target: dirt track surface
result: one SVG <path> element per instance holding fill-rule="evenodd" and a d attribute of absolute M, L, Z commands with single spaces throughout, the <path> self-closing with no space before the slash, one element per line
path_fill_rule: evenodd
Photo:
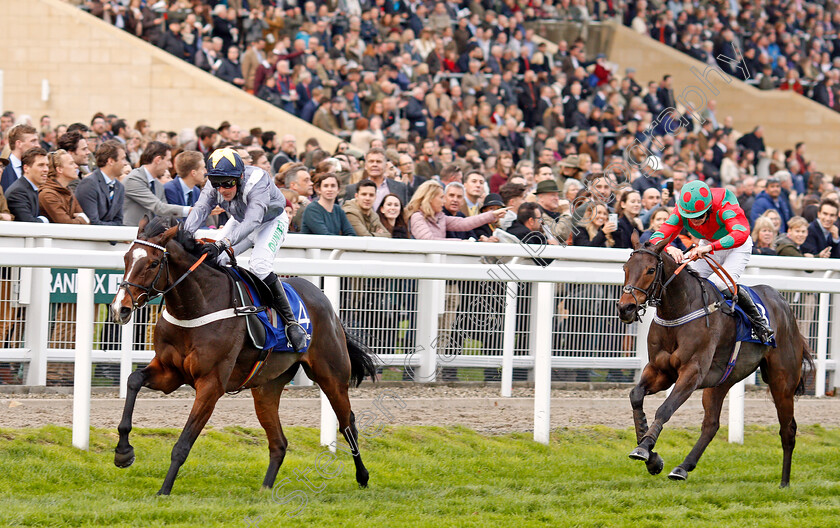
<path fill-rule="evenodd" d="M 512 398 L 500 398 L 498 387 L 414 386 L 404 387 L 370 387 L 351 390 L 351 403 L 356 414 L 368 410 L 379 416 L 378 420 L 388 425 L 461 425 L 483 433 L 496 434 L 533 430 L 533 388 L 514 388 Z M 552 390 L 551 428 L 597 425 L 619 428 L 631 427 L 632 419 L 627 389 L 606 390 Z M 38 427 L 50 424 L 72 426 L 72 398 L 68 395 L 20 395 L 0 394 L 0 428 Z M 194 394 L 191 390 L 182 390 L 168 396 L 143 390 L 138 399 L 133 422 L 134 427 L 183 427 L 191 408 Z M 316 388 L 286 390 L 280 404 L 279 415 L 284 426 L 320 427 L 320 402 Z M 208 424 L 217 428 L 234 425 L 259 428 L 250 392 L 234 396 L 225 396 L 218 403 Z M 826 427 L 840 427 L 840 398 L 800 397 L 796 403 L 796 418 L 799 425 L 820 424 Z M 774 406 L 767 391 L 748 391 L 745 400 L 745 424 L 772 425 L 777 424 Z M 92 401 L 91 426 L 115 430 L 121 416 L 124 401 L 115 396 L 95 396 Z M 670 427 L 698 427 L 702 420 L 701 398 L 698 392 L 678 411 L 669 423 Z M 648 397 L 645 408 L 650 418 L 666 396 L 662 394 Z M 723 408 L 722 422 L 727 423 L 728 403 Z M 384 396 L 395 396 L 400 399 L 383 399 Z M 380 408 L 375 405 L 377 398 L 381 399 Z"/>

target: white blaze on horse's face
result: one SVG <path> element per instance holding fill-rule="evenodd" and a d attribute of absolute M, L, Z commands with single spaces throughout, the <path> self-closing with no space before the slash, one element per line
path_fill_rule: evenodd
<path fill-rule="evenodd" d="M 135 268 L 140 260 L 148 256 L 147 252 L 144 248 L 138 247 L 132 251 L 132 262 L 126 269 L 124 276 L 123 281 L 129 281 L 133 273 Z M 118 315 L 122 306 L 127 296 L 127 286 L 119 289 L 114 300 L 110 306 L 112 314 Z M 127 307 L 134 308 L 129 297 Z"/>

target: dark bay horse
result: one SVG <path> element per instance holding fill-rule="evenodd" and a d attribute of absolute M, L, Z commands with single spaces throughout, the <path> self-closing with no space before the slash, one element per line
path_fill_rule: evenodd
<path fill-rule="evenodd" d="M 719 429 L 722 404 L 727 393 L 732 386 L 760 368 L 762 377 L 769 386 L 779 421 L 783 456 L 781 487 L 789 486 L 792 453 L 795 443 L 794 395 L 804 393 L 805 379 L 803 360 L 814 370 L 811 351 L 797 326 L 795 317 L 789 305 L 774 288 L 762 285 L 754 288 L 764 301 L 771 321 L 775 326 L 776 348 L 743 341 L 736 363 L 727 378 L 723 376 L 735 346 L 736 328 L 735 318 L 722 314 L 719 310 L 678 326 L 666 326 L 652 322 L 648 337 L 648 362 L 637 385 L 630 394 L 638 446 L 629 456 L 633 459 L 645 461 L 649 472 L 654 475 L 660 473 L 665 463 L 653 449 L 664 425 L 696 389 L 704 389 L 702 401 L 705 413 L 700 438 L 683 462 L 668 475 L 672 480 L 685 480 Z M 622 294 L 618 302 L 619 318 L 626 323 L 633 323 L 643 305 L 657 306 L 657 316 L 663 320 L 674 321 L 719 300 L 719 296 L 712 285 L 689 268 L 674 276 L 678 264 L 663 250 L 665 242 L 655 245 L 648 244 L 636 248 L 624 266 L 625 278 Z M 653 424 L 648 428 L 643 406 L 644 396 L 664 390 L 674 385 L 674 390 L 657 410 Z"/>
<path fill-rule="evenodd" d="M 343 436 L 350 445 L 359 486 L 366 487 L 369 477 L 358 450 L 358 436 L 348 394 L 351 379 L 357 387 L 366 375 L 375 380 L 376 368 L 368 347 L 346 336 L 344 327 L 327 298 L 318 288 L 306 280 L 293 278 L 286 281 L 301 295 L 312 322 L 312 341 L 306 353 L 272 352 L 256 375 L 243 387 L 260 353 L 246 338 L 246 323 L 243 317 L 233 317 L 194 327 L 177 326 L 160 317 L 156 325 L 154 335 L 155 356 L 147 367 L 133 372 L 129 377 L 124 413 L 118 427 L 119 441 L 115 451 L 115 465 L 128 468 L 136 457 L 128 439 L 137 392 L 143 387 L 170 393 L 186 383 L 195 389 L 196 397 L 187 422 L 172 451 L 170 467 L 159 493 L 165 495 L 170 493 L 179 469 L 184 463 L 194 443 L 213 412 L 216 403 L 225 393 L 243 388 L 251 388 L 257 416 L 267 435 L 270 461 L 262 486 L 271 489 L 286 453 L 287 444 L 278 415 L 279 399 L 300 366 L 323 390 L 336 414 Z M 197 263 L 196 241 L 165 219 L 141 220 L 137 236 L 125 256 L 126 270 L 123 283 L 111 306 L 112 318 L 123 325 L 135 310 L 144 305 L 153 297 L 163 293 L 166 311 L 177 320 L 188 321 L 233 307 L 233 284 L 226 273 L 211 265 Z"/>

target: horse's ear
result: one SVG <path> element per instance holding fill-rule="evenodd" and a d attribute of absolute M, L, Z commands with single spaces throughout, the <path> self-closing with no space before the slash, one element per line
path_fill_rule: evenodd
<path fill-rule="evenodd" d="M 662 239 L 661 241 L 654 245 L 653 250 L 657 254 L 661 253 L 668 243 L 666 239 Z"/>
<path fill-rule="evenodd" d="M 149 222 L 150 220 L 148 216 L 149 215 L 144 215 L 144 217 L 140 220 L 139 224 L 139 228 L 137 234 L 138 239 L 142 233 Z"/>
<path fill-rule="evenodd" d="M 631 236 L 631 245 L 634 250 L 638 249 L 642 245 L 639 240 L 639 236 L 637 231 L 633 229 L 633 232 Z"/>
<path fill-rule="evenodd" d="M 180 228 L 180 225 L 176 225 L 169 228 L 160 236 L 159 242 L 159 246 L 160 245 L 165 247 L 169 241 L 173 239 L 177 234 Z"/>

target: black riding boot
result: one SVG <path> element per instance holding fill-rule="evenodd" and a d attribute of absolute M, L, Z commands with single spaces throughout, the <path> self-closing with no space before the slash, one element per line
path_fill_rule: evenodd
<path fill-rule="evenodd" d="M 274 273 L 270 273 L 264 281 L 272 292 L 274 298 L 272 305 L 277 311 L 284 325 L 287 337 L 295 352 L 300 352 L 306 345 L 307 336 L 306 332 L 296 319 L 292 311 L 282 284 Z"/>
<path fill-rule="evenodd" d="M 758 338 L 764 342 L 766 342 L 773 338 L 775 332 L 768 325 L 764 318 L 759 311 L 748 292 L 742 288 L 738 288 L 737 304 L 744 310 L 751 320 L 754 326 Z"/>

